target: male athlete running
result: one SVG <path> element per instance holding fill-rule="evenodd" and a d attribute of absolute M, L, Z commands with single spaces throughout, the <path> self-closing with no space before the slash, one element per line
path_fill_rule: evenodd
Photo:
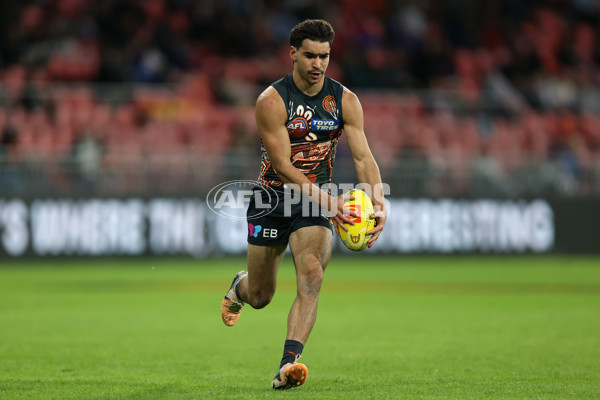
<path fill-rule="evenodd" d="M 359 181 L 378 191 L 370 194 L 375 208 L 376 227 L 366 234 L 373 234 L 367 246 L 372 247 L 385 225 L 386 216 L 379 169 L 370 150 L 364 133 L 362 108 L 356 95 L 337 82 L 325 76 L 335 31 L 325 20 L 306 20 L 293 28 L 290 37 L 290 56 L 293 62 L 293 72 L 274 83 L 259 96 L 256 106 L 256 120 L 261 136 L 262 159 L 259 183 L 262 188 L 268 188 L 279 196 L 278 203 L 272 202 L 274 210 L 266 216 L 255 200 L 251 201 L 247 211 L 248 233 L 247 271 L 237 273 L 221 306 L 222 319 L 226 325 L 233 326 L 237 321 L 245 302 L 256 309 L 264 308 L 271 300 L 275 292 L 278 267 L 289 243 L 297 274 L 297 295 L 289 313 L 283 355 L 278 372 L 270 385 L 276 389 L 286 389 L 303 384 L 308 376 L 307 366 L 297 362 L 316 320 L 317 304 L 324 271 L 331 257 L 333 230 L 347 229 L 342 223 L 350 223 L 354 213 L 344 213 L 343 196 L 333 197 L 318 187 L 330 182 L 336 146 L 341 134 L 346 134 Z M 328 211 L 329 218 L 318 213 L 309 215 L 302 212 L 301 204 L 285 204 L 284 189 L 292 186 L 301 188 L 302 194 Z M 261 205 L 270 200 L 263 196 Z M 256 190 L 258 197 L 265 191 Z"/>

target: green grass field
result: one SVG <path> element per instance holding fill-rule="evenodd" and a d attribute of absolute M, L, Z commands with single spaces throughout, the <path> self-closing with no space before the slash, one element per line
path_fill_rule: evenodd
<path fill-rule="evenodd" d="M 286 255 L 280 271 L 278 291 L 272 303 L 262 311 L 246 308 L 236 327 L 223 326 L 218 307 L 234 273 L 244 267 L 244 259 L 230 258 L 213 260 L 161 259 L 125 260 L 48 260 L 32 262 L 0 261 L 0 399 L 147 399 L 164 398 L 221 399 L 600 399 L 600 259 L 591 257 L 483 257 L 373 257 L 362 255 L 334 257 L 326 272 L 318 319 L 301 361 L 310 368 L 307 384 L 284 393 L 269 389 L 281 355 L 287 314 L 294 296 L 294 275 L 290 257 Z"/>

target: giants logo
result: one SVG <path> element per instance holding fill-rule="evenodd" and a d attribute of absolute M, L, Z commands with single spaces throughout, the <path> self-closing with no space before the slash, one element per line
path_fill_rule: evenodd
<path fill-rule="evenodd" d="M 350 235 L 350 239 L 352 243 L 357 244 L 360 242 L 361 237 L 360 233 L 359 235 Z"/>
<path fill-rule="evenodd" d="M 309 124 L 305 117 L 299 116 L 290 121 L 287 125 L 287 129 L 291 138 L 302 138 L 309 130 Z"/>
<path fill-rule="evenodd" d="M 335 112 L 337 105 L 334 97 L 330 95 L 328 95 L 323 99 L 322 104 L 324 110 L 331 113 Z"/>

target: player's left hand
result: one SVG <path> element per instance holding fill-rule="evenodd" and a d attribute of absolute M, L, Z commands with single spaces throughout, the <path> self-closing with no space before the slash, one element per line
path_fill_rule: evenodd
<path fill-rule="evenodd" d="M 373 235 L 368 241 L 368 248 L 371 248 L 379 237 L 384 227 L 387 218 L 387 214 L 386 210 L 379 210 L 371 214 L 370 217 L 376 219 L 376 223 L 374 228 L 367 232 L 366 231 L 366 235 Z"/>

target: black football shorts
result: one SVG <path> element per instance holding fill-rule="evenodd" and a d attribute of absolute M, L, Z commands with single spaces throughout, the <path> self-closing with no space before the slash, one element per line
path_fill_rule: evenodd
<path fill-rule="evenodd" d="M 249 244 L 261 246 L 276 246 L 288 244 L 290 234 L 301 228 L 311 226 L 323 226 L 333 230 L 333 226 L 328 216 L 317 207 L 299 201 L 297 204 L 293 204 L 284 196 L 283 192 L 269 190 L 270 195 L 262 188 L 257 187 L 253 190 L 254 194 L 250 201 L 247 211 L 248 234 L 247 239 Z"/>

